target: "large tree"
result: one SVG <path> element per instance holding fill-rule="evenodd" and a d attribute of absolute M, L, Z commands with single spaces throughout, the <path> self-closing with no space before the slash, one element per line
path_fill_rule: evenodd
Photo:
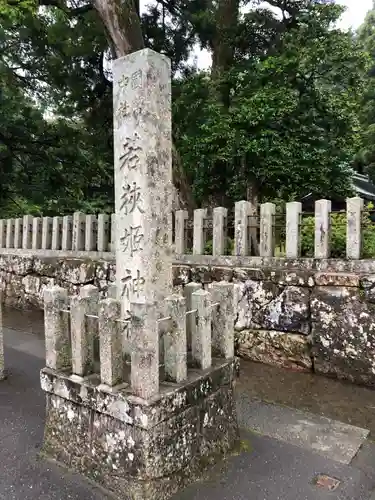
<path fill-rule="evenodd" d="M 217 79 L 199 73 L 181 83 L 175 101 L 178 148 L 185 161 L 193 169 L 195 195 L 202 203 L 212 197 L 219 203 L 228 204 L 228 200 L 246 196 L 249 185 L 263 198 L 300 196 L 312 192 L 316 195 L 329 196 L 347 193 L 350 186 L 350 171 L 348 166 L 358 145 L 358 114 L 366 60 L 352 34 L 339 31 L 334 26 L 342 11 L 339 6 L 310 1 L 279 2 L 275 0 L 274 5 L 283 5 L 283 15 L 277 17 L 269 11 L 253 10 L 239 20 L 233 39 L 236 49 L 233 62 Z M 217 99 L 217 84 L 226 88 L 228 99 Z"/>
<path fill-rule="evenodd" d="M 81 198 L 87 197 L 97 209 L 113 201 L 112 130 L 112 85 L 107 60 L 146 46 L 168 55 L 172 59 L 174 137 L 176 148 L 174 158 L 174 180 L 188 206 L 193 206 L 191 190 L 199 203 L 230 203 L 238 196 L 258 197 L 287 196 L 314 191 L 325 195 L 343 190 L 349 183 L 349 174 L 343 165 L 353 152 L 357 134 L 357 97 L 361 89 L 363 59 L 352 36 L 332 28 L 341 11 L 339 7 L 311 0 L 273 0 L 269 3 L 279 8 L 279 15 L 260 7 L 258 0 L 156 0 L 143 15 L 139 16 L 138 5 L 129 0 L 38 0 L 0 0 L 0 6 L 20 5 L 20 15 L 7 22 L 0 19 L 0 65 L 24 97 L 37 99 L 37 108 L 52 110 L 59 120 L 49 121 L 42 117 L 46 130 L 60 130 L 71 149 L 59 148 L 59 156 L 53 148 L 43 170 L 44 194 L 50 178 L 51 193 L 45 198 L 68 199 L 61 186 L 54 196 L 56 163 L 63 168 L 72 209 L 82 205 Z M 213 64 L 209 73 L 198 71 L 188 59 L 195 44 L 211 51 Z M 241 8 L 247 5 L 252 7 L 246 15 L 241 14 Z M 13 144 L 18 142 L 17 131 L 13 131 Z M 44 132 L 37 139 L 43 142 L 46 136 Z"/>
<path fill-rule="evenodd" d="M 356 156 L 356 166 L 359 171 L 369 174 L 373 181 L 375 181 L 375 88 L 375 1 L 373 7 L 368 13 L 363 24 L 358 31 L 358 38 L 364 49 L 368 58 L 368 70 L 365 85 L 365 89 L 361 105 L 360 121 L 361 125 L 361 136 L 362 140 L 361 147 Z"/>
<path fill-rule="evenodd" d="M 1 0 L 4 9 L 7 13 L 16 7 L 23 15 L 16 19 L 3 30 L 4 38 L 15 44 L 19 39 L 19 46 L 11 48 L 11 56 L 3 49 L 2 63 L 8 70 L 13 71 L 20 84 L 35 96 L 39 96 L 39 102 L 53 108 L 54 113 L 68 117 L 81 118 L 85 126 L 94 128 L 109 145 L 111 145 L 112 114 L 110 104 L 111 100 L 112 82 L 107 70 L 109 57 L 117 58 L 147 46 L 163 50 L 173 57 L 175 45 L 179 61 L 187 58 L 188 48 L 193 42 L 183 25 L 177 32 L 175 41 L 169 32 L 168 41 L 165 28 L 160 20 L 161 14 L 157 8 L 151 9 L 143 20 L 144 30 L 142 31 L 137 3 L 132 0 L 123 1 L 114 1 L 72 2 L 68 0 Z M 179 156 L 174 147 L 173 152 L 173 170 L 174 182 L 178 192 L 178 203 L 189 208 L 193 206 L 190 182 L 186 179 Z M 102 126 L 107 127 L 107 131 L 103 136 Z M 175 71 L 178 65 L 174 56 Z M 101 127 L 95 122 L 99 119 Z M 109 154 L 105 154 L 106 161 Z M 152 37 L 147 36 L 149 31 Z"/>

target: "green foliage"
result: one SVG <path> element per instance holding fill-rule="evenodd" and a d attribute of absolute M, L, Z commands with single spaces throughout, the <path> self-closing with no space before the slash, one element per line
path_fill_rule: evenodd
<path fill-rule="evenodd" d="M 251 11 L 244 16 L 235 13 L 237 2 L 198 0 L 165 0 L 162 5 L 152 5 L 141 17 L 146 46 L 165 53 L 172 59 L 173 78 L 173 133 L 182 166 L 192 184 L 197 203 L 231 205 L 233 201 L 245 196 L 249 185 L 254 184 L 260 200 L 278 197 L 284 200 L 310 193 L 326 197 L 349 194 L 351 173 L 347 166 L 354 153 L 359 147 L 359 104 L 367 59 L 353 35 L 332 28 L 342 11 L 337 5 L 303 0 L 272 0 L 288 13 L 282 20 L 253 2 Z M 34 0 L 0 0 L 0 216 L 19 215 L 25 212 L 44 215 L 65 214 L 77 210 L 92 212 L 113 210 L 113 158 L 112 89 L 107 36 L 97 13 L 89 8 L 78 15 L 72 13 L 72 1 L 38 2 Z M 208 73 L 197 70 L 189 60 L 195 41 L 219 58 L 230 50 L 221 66 Z M 231 10 L 232 25 L 218 27 L 218 12 L 223 6 Z M 368 144 L 375 143 L 369 134 Z"/>
<path fill-rule="evenodd" d="M 358 146 L 358 111 L 365 65 L 365 59 L 352 35 L 332 28 L 331 23 L 336 20 L 341 11 L 336 5 L 311 5 L 300 14 L 299 22 L 284 34 L 277 47 L 270 45 L 266 56 L 240 58 L 222 78 L 231 88 L 229 110 L 217 97 L 216 89 L 221 83 L 202 73 L 193 74 L 176 85 L 174 100 L 175 135 L 179 150 L 194 181 L 195 194 L 201 204 L 211 198 L 219 200 L 233 200 L 245 196 L 247 184 L 255 182 L 262 198 L 278 195 L 286 200 L 293 192 L 297 197 L 309 193 L 327 197 L 349 194 L 351 174 L 347 166 Z"/>
<path fill-rule="evenodd" d="M 7 21 L 16 22 L 23 18 L 24 15 L 31 13 L 36 14 L 37 4 L 36 0 L 0 0 L 0 19 L 7 20 Z"/>
<path fill-rule="evenodd" d="M 93 81 L 93 74 L 88 68 L 88 45 L 77 43 L 83 37 L 79 35 L 83 23 L 77 22 L 73 31 L 71 20 L 63 12 L 56 10 L 49 16 L 32 9 L 32 2 L 19 4 L 22 14 L 17 17 L 0 16 L 0 130 L 0 207 L 2 215 L 21 215 L 26 212 L 42 215 L 51 215 L 71 213 L 77 209 L 92 212 L 113 210 L 113 173 L 111 143 L 101 129 L 88 126 L 89 121 L 95 118 L 95 113 L 100 112 L 102 125 L 107 127 L 109 135 L 112 124 L 111 120 L 105 124 L 105 118 L 111 115 L 111 111 L 105 113 L 92 103 L 89 114 L 88 77 Z M 104 48 L 106 43 L 102 28 L 98 32 L 98 21 L 85 20 L 90 28 L 96 23 L 96 35 L 102 42 Z M 86 61 L 78 60 L 79 51 L 87 56 Z M 90 36 L 86 42 L 94 44 L 95 36 Z"/>
<path fill-rule="evenodd" d="M 368 60 L 368 68 L 366 81 L 361 104 L 361 110 L 359 115 L 361 128 L 361 145 L 356 154 L 355 163 L 358 170 L 368 173 L 373 182 L 375 179 L 375 82 L 375 6 L 367 15 L 363 24 L 358 31 L 358 38 L 363 47 Z"/>

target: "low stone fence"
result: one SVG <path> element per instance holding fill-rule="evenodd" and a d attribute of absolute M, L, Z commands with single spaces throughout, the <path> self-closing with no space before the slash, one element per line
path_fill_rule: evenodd
<path fill-rule="evenodd" d="M 192 480 L 209 460 L 232 449 L 239 437 L 233 395 L 233 384 L 238 370 L 234 354 L 233 324 L 234 318 L 234 284 L 223 282 L 213 285 L 211 292 L 190 286 L 189 303 L 181 294 L 166 297 L 164 305 L 142 301 L 131 303 L 131 316 L 128 321 L 121 318 L 121 301 L 114 298 L 100 300 L 97 286 L 83 285 L 79 294 L 69 297 L 66 289 L 58 286 L 47 287 L 44 295 L 46 366 L 41 372 L 41 387 L 46 392 L 47 410 L 43 452 L 99 483 L 118 497 L 137 500 L 169 497 L 182 485 Z M 164 357 L 160 364 L 159 337 L 163 337 Z M 160 318 L 161 309 L 168 315 Z"/>
<path fill-rule="evenodd" d="M 185 255 L 177 258 L 173 267 L 175 289 L 184 289 L 187 301 L 192 287 L 185 287 L 189 283 L 198 283 L 208 290 L 212 282 L 224 280 L 235 283 L 235 308 L 236 312 L 235 337 L 237 353 L 244 358 L 299 370 L 313 371 L 375 386 L 375 260 L 292 259 L 227 256 L 223 257 Z M 43 307 L 43 294 L 46 287 L 56 284 L 67 290 L 70 295 L 78 294 L 82 286 L 90 284 L 96 286 L 101 297 L 105 298 L 115 279 L 115 268 L 114 255 L 94 253 L 81 255 L 70 253 L 37 252 L 29 253 L 1 253 L 0 258 L 0 276 L 5 285 L 4 295 L 6 304 L 17 307 Z"/>
<path fill-rule="evenodd" d="M 368 236 L 365 231 L 372 223 L 369 218 L 369 212 L 364 212 L 364 201 L 358 197 L 347 199 L 345 212 L 331 213 L 331 200 L 316 200 L 314 214 L 303 213 L 301 202 L 290 202 L 285 205 L 285 213 L 278 213 L 276 205 L 272 203 L 264 203 L 257 207 L 244 200 L 236 202 L 232 210 L 222 207 L 194 210 L 191 218 L 186 210 L 178 210 L 170 214 L 175 223 L 170 228 L 170 237 L 177 255 L 191 254 L 196 255 L 210 254 L 215 257 L 226 255 L 246 256 L 250 254 L 268 258 L 282 254 L 292 260 L 301 256 L 302 230 L 306 214 L 313 222 L 310 232 L 314 234 L 311 251 L 315 258 L 322 259 L 331 257 L 331 243 L 334 225 L 333 216 L 342 215 L 341 229 L 346 231 L 344 238 L 346 242 L 344 254 L 350 259 L 360 259 L 363 255 L 363 242 Z M 14 219 L 0 219 L 0 249 L 8 250 L 68 252 L 83 253 L 106 253 L 115 251 L 116 215 L 101 214 L 95 215 L 77 212 L 63 217 L 35 217 L 28 215 Z M 135 195 L 131 190 L 125 198 L 136 204 Z"/>

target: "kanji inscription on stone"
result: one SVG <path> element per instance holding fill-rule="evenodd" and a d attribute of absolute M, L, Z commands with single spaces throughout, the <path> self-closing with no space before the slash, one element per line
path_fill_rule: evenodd
<path fill-rule="evenodd" d="M 128 184 L 123 186 L 123 193 L 121 198 L 121 202 L 120 211 L 124 211 L 125 215 L 131 214 L 135 210 L 139 210 L 140 213 L 144 213 L 144 210 L 142 209 L 141 188 L 137 186 L 137 182 L 133 182 L 132 185 Z"/>
<path fill-rule="evenodd" d="M 135 227 L 131 226 L 124 229 L 124 233 L 120 240 L 121 244 L 123 248 L 123 252 L 128 252 L 132 258 L 135 253 L 143 250 L 142 243 L 144 238 L 144 234 L 140 232 L 142 228 L 140 225 Z"/>
<path fill-rule="evenodd" d="M 123 285 L 121 292 L 121 296 L 124 297 L 130 298 L 131 294 L 134 294 L 137 298 L 141 295 L 145 281 L 138 269 L 134 278 L 131 271 L 132 270 L 127 269 L 124 276 L 121 281 Z"/>
<path fill-rule="evenodd" d="M 138 168 L 140 163 L 140 154 L 142 153 L 142 149 L 137 143 L 137 135 L 135 135 L 135 138 L 126 137 L 123 142 L 122 146 L 122 150 L 119 157 L 120 169 L 125 175 L 127 170 L 132 170 Z"/>
<path fill-rule="evenodd" d="M 140 51 L 115 60 L 113 64 L 113 91 L 114 113 L 117 118 L 114 122 L 116 242 L 116 277 L 118 296 L 121 301 L 123 317 L 129 314 L 131 302 L 140 300 L 162 305 L 165 297 L 172 293 L 172 254 L 170 241 L 172 230 L 172 172 L 171 111 L 171 72 L 169 59 L 148 49 Z"/>
<path fill-rule="evenodd" d="M 137 89 L 142 87 L 142 78 L 143 80 L 142 70 L 138 70 L 132 74 L 131 79 L 131 86 L 133 90 Z"/>

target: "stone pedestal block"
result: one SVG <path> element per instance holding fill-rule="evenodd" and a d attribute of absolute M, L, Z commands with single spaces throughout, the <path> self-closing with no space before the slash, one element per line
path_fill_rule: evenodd
<path fill-rule="evenodd" d="M 70 376 L 46 368 L 41 371 L 41 385 L 47 396 L 47 414 L 43 452 L 73 470 L 95 481 L 121 499 L 138 500 L 164 500 L 173 495 L 177 490 L 198 478 L 209 461 L 233 448 L 238 438 L 238 431 L 233 394 L 233 388 L 237 363 L 233 360 L 215 360 L 212 370 L 189 372 L 188 381 L 183 384 L 167 383 L 161 385 L 159 395 L 148 401 L 133 396 L 126 387 L 107 389 L 91 376 L 79 382 Z"/>

